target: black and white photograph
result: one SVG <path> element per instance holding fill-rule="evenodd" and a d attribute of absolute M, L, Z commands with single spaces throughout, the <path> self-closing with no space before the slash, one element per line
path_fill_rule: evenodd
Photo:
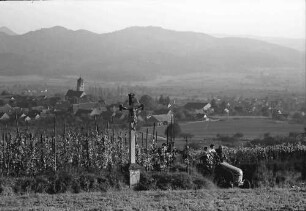
<path fill-rule="evenodd" d="M 0 0 L 0 210 L 114 210 L 118 211 L 143 210 L 183 211 L 224 210 L 306 210 L 306 0 L 86 0 L 44 0 L 20 1 Z"/>

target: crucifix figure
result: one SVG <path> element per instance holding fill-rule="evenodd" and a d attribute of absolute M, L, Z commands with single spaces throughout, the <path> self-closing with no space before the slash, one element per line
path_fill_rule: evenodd
<path fill-rule="evenodd" d="M 127 107 L 125 107 L 122 105 L 119 106 L 120 111 L 124 110 L 128 110 L 129 112 L 129 141 L 130 159 L 130 164 L 135 164 L 136 162 L 135 156 L 136 140 L 136 133 L 137 117 L 137 113 L 140 109 L 143 110 L 144 108 L 143 104 L 140 104 L 136 99 L 134 94 L 133 93 L 129 93 L 131 94 L 128 94 L 129 98 L 129 106 Z"/>

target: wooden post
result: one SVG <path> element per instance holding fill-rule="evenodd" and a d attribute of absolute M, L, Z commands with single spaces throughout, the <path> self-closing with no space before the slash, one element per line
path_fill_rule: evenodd
<path fill-rule="evenodd" d="M 91 165 L 90 158 L 90 150 L 89 152 L 90 148 L 90 145 L 88 137 L 88 134 L 86 137 L 86 153 L 87 163 L 87 167 L 88 169 Z"/>
<path fill-rule="evenodd" d="M 44 148 L 43 143 L 43 136 L 41 133 L 40 140 L 40 146 L 41 150 L 40 148 L 41 154 L 41 162 L 40 160 L 41 164 L 41 170 L 44 170 L 44 165 L 45 167 L 44 162 L 44 151 L 43 146 Z"/>
<path fill-rule="evenodd" d="M 8 133 L 6 133 L 6 138 L 5 136 L 7 149 L 6 151 L 7 153 L 7 176 L 11 175 L 10 174 L 10 166 L 11 158 L 10 160 L 11 156 L 11 149 L 10 142 L 10 138 L 8 138 Z"/>
<path fill-rule="evenodd" d="M 54 170 L 56 173 L 57 168 L 57 164 L 56 153 L 56 116 L 54 116 L 54 121 L 53 136 L 53 148 L 54 164 Z"/>
<path fill-rule="evenodd" d="M 122 171 L 123 167 L 123 155 L 122 157 L 123 153 L 123 142 L 122 133 L 120 130 L 120 133 L 119 138 L 120 136 L 119 140 L 120 142 L 119 143 L 120 155 L 119 153 L 120 157 L 120 161 L 121 165 L 120 166 Z"/>
<path fill-rule="evenodd" d="M 5 154 L 5 135 L 3 130 L 2 137 L 2 176 L 4 176 L 4 174 L 3 174 L 5 170 L 5 161 L 6 163 Z"/>
<path fill-rule="evenodd" d="M 153 128 L 152 137 L 154 140 L 155 133 L 155 129 L 156 125 L 154 121 Z"/>
<path fill-rule="evenodd" d="M 169 132 L 168 128 L 166 132 L 167 134 L 167 147 L 169 147 Z"/>
<path fill-rule="evenodd" d="M 172 142 L 171 140 L 172 149 L 174 146 L 175 135 L 174 124 L 174 119 L 172 115 Z"/>
<path fill-rule="evenodd" d="M 96 119 L 96 115 L 94 115 L 95 128 L 95 132 L 98 132 L 98 128 Z"/>
<path fill-rule="evenodd" d="M 63 132 L 63 136 L 65 139 L 66 129 L 66 122 L 64 120 L 64 127 Z"/>
<path fill-rule="evenodd" d="M 144 137 L 143 131 L 142 134 L 142 149 L 144 145 L 143 141 Z"/>
<path fill-rule="evenodd" d="M 112 142 L 115 142 L 115 132 L 113 127 L 112 130 Z"/>
<path fill-rule="evenodd" d="M 147 127 L 146 134 L 146 154 L 148 155 L 148 129 Z M 147 156 L 147 157 L 148 157 L 149 156 Z"/>
<path fill-rule="evenodd" d="M 189 155 L 188 157 L 189 153 L 188 141 L 188 137 L 186 135 L 186 154 L 187 158 L 186 156 L 187 160 L 187 172 L 189 175 Z"/>
<path fill-rule="evenodd" d="M 17 138 L 19 135 L 19 128 L 17 114 L 17 110 L 15 114 L 16 120 L 16 128 Z"/>
<path fill-rule="evenodd" d="M 157 146 L 157 130 L 155 133 L 155 140 Z"/>

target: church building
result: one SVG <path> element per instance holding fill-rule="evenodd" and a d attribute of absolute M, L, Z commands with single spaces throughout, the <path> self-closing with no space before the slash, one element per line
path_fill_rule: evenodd
<path fill-rule="evenodd" d="M 84 79 L 80 77 L 77 81 L 77 85 L 76 90 L 68 90 L 65 96 L 65 100 L 66 100 L 73 104 L 80 103 L 85 96 L 86 96 L 84 84 Z"/>

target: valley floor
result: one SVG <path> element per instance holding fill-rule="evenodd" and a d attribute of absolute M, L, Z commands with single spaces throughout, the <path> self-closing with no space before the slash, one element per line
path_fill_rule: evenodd
<path fill-rule="evenodd" d="M 306 188 L 297 188 L 283 189 L 276 188 L 258 189 L 222 189 L 189 191 L 147 191 L 137 192 L 128 190 L 118 191 L 113 191 L 105 193 L 97 192 L 92 193 L 64 194 L 51 195 L 45 194 L 33 194 L 0 196 L 0 210 L 123 210 L 213 210 L 302 210 L 306 210 Z"/>

